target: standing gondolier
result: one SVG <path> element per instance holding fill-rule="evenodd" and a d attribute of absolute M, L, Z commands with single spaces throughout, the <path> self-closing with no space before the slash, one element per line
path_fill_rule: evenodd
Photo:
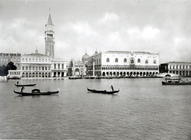
<path fill-rule="evenodd" d="M 114 90 L 113 85 L 111 85 L 111 88 L 113 92 Z"/>
<path fill-rule="evenodd" d="M 24 89 L 24 86 L 22 86 L 21 91 L 22 93 Z"/>

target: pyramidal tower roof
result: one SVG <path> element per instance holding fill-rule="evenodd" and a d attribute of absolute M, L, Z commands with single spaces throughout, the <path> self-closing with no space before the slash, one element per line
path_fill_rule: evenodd
<path fill-rule="evenodd" d="M 53 25 L 52 18 L 51 19 L 51 14 L 49 14 L 48 20 L 47 24 L 49 25 Z"/>

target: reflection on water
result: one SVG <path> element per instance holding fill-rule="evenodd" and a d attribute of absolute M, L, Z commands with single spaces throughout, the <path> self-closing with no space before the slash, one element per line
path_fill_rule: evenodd
<path fill-rule="evenodd" d="M 14 85 L 15 81 L 10 81 L 7 83 L 0 83 L 1 96 L 0 97 L 0 139 L 50 139 L 75 139 L 79 140 L 92 139 L 123 139 L 146 140 L 163 139 L 167 140 L 171 139 L 180 140 L 187 140 L 190 138 L 191 130 L 191 86 L 161 86 L 161 79 L 110 79 L 96 80 L 44 80 L 24 81 L 22 82 L 37 83 L 37 87 L 43 90 L 60 89 L 60 95 L 32 97 L 21 97 L 13 93 L 13 89 L 18 90 Z M 110 90 L 111 83 L 115 89 L 120 89 L 119 95 L 115 96 L 90 93 L 87 92 L 87 88 L 92 88 Z"/>

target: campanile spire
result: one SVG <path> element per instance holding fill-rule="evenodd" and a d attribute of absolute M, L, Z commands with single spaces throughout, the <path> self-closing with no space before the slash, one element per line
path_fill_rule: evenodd
<path fill-rule="evenodd" d="M 47 24 L 45 24 L 45 53 L 46 55 L 52 57 L 50 58 L 54 58 L 54 43 L 55 45 L 54 38 L 54 26 L 52 20 L 52 18 L 50 12 L 50 8 L 49 10 L 49 14 Z"/>

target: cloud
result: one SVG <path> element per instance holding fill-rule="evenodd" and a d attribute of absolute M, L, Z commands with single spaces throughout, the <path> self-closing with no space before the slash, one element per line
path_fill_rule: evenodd
<path fill-rule="evenodd" d="M 97 34 L 95 30 L 90 26 L 88 22 L 79 22 L 71 24 L 71 29 L 75 32 L 80 36 L 80 35 L 85 36 L 96 36 Z"/>
<path fill-rule="evenodd" d="M 182 37 L 174 37 L 173 42 L 174 40 L 174 45 L 177 46 L 181 45 L 182 43 L 186 41 L 186 39 Z"/>
<path fill-rule="evenodd" d="M 136 27 L 132 27 L 127 29 L 127 31 L 128 35 L 132 38 L 134 38 L 138 39 L 139 38 L 148 40 L 146 39 L 154 39 L 160 32 L 161 31 L 157 28 L 155 28 L 151 26 L 145 26 L 147 27 L 143 27 L 142 31 L 140 28 Z"/>
<path fill-rule="evenodd" d="M 43 51 L 44 47 L 44 44 L 42 34 L 38 30 L 34 28 L 33 24 L 28 21 L 26 20 L 28 19 L 20 18 L 15 18 L 9 23 L 1 23 L 2 27 L 0 29 L 1 35 L 0 42 L 1 46 L 0 47 L 2 52 L 14 52 L 29 53 L 34 51 L 36 49 L 34 48 L 39 48 L 41 52 L 45 52 Z M 42 47 L 43 45 L 43 49 Z"/>
<path fill-rule="evenodd" d="M 119 20 L 119 17 L 116 13 L 112 12 L 106 12 L 102 18 L 98 20 L 98 23 L 103 24 L 109 24 L 107 23 L 111 24 L 109 23 L 117 21 Z"/>
<path fill-rule="evenodd" d="M 168 30 L 152 25 L 147 25 L 143 26 L 124 24 L 123 25 L 119 22 L 119 18 L 117 18 L 113 15 L 118 15 L 113 13 L 108 16 L 110 14 L 106 13 L 104 15 L 98 18 L 92 22 L 82 21 L 70 22 L 63 24 L 58 33 L 56 40 L 63 40 L 63 42 L 56 44 L 55 49 L 57 49 L 57 55 L 61 57 L 64 54 L 61 52 L 65 52 L 65 56 L 73 58 L 79 58 L 84 54 L 82 53 L 88 52 L 90 55 L 94 53 L 95 50 L 99 51 L 116 50 L 126 51 L 133 50 L 144 51 L 159 52 L 161 56 L 161 61 L 163 62 L 166 60 L 172 60 L 169 56 L 169 51 L 176 56 L 176 60 L 180 59 L 184 59 L 178 51 L 181 47 L 180 42 L 186 41 L 179 36 L 177 38 L 175 34 L 172 34 L 172 30 Z M 120 21 L 124 22 L 127 19 L 121 18 Z M 104 20 L 105 22 L 101 24 L 99 22 Z M 111 23 L 115 20 L 115 24 Z M 180 45 L 174 45 L 178 43 Z M 65 47 L 58 47 L 63 46 Z M 168 47 L 168 52 L 167 50 Z"/>
<path fill-rule="evenodd" d="M 79 2 L 66 0 L 46 1 L 44 4 L 44 0 L 18 0 L 14 1 L 10 0 L 0 1 L 0 16 L 2 17 L 0 23 L 0 30 L 1 34 L 0 39 L 0 48 L 2 52 L 15 52 L 30 53 L 34 51 L 36 47 L 40 49 L 40 52 L 44 53 L 44 25 L 47 21 L 48 9 L 51 5 L 52 16 L 55 27 L 55 47 L 56 57 L 73 58 L 79 58 L 86 52 L 91 55 L 96 50 L 100 51 L 115 50 L 127 51 L 132 50 L 159 52 L 162 61 L 177 60 L 177 61 L 188 60 L 191 52 L 191 43 L 190 39 L 191 31 L 190 25 L 191 21 L 190 14 L 190 1 L 183 2 L 179 1 L 164 0 L 166 2 L 149 0 L 145 2 L 142 0 L 137 1 L 127 0 L 117 1 L 119 0 L 110 1 L 109 6 L 107 0 L 98 1 L 80 0 Z"/>
<path fill-rule="evenodd" d="M 146 39 L 152 39 L 156 37 L 158 33 L 159 35 L 160 31 L 158 28 L 150 27 L 152 26 L 148 26 L 144 28 L 142 32 L 142 37 Z"/>

